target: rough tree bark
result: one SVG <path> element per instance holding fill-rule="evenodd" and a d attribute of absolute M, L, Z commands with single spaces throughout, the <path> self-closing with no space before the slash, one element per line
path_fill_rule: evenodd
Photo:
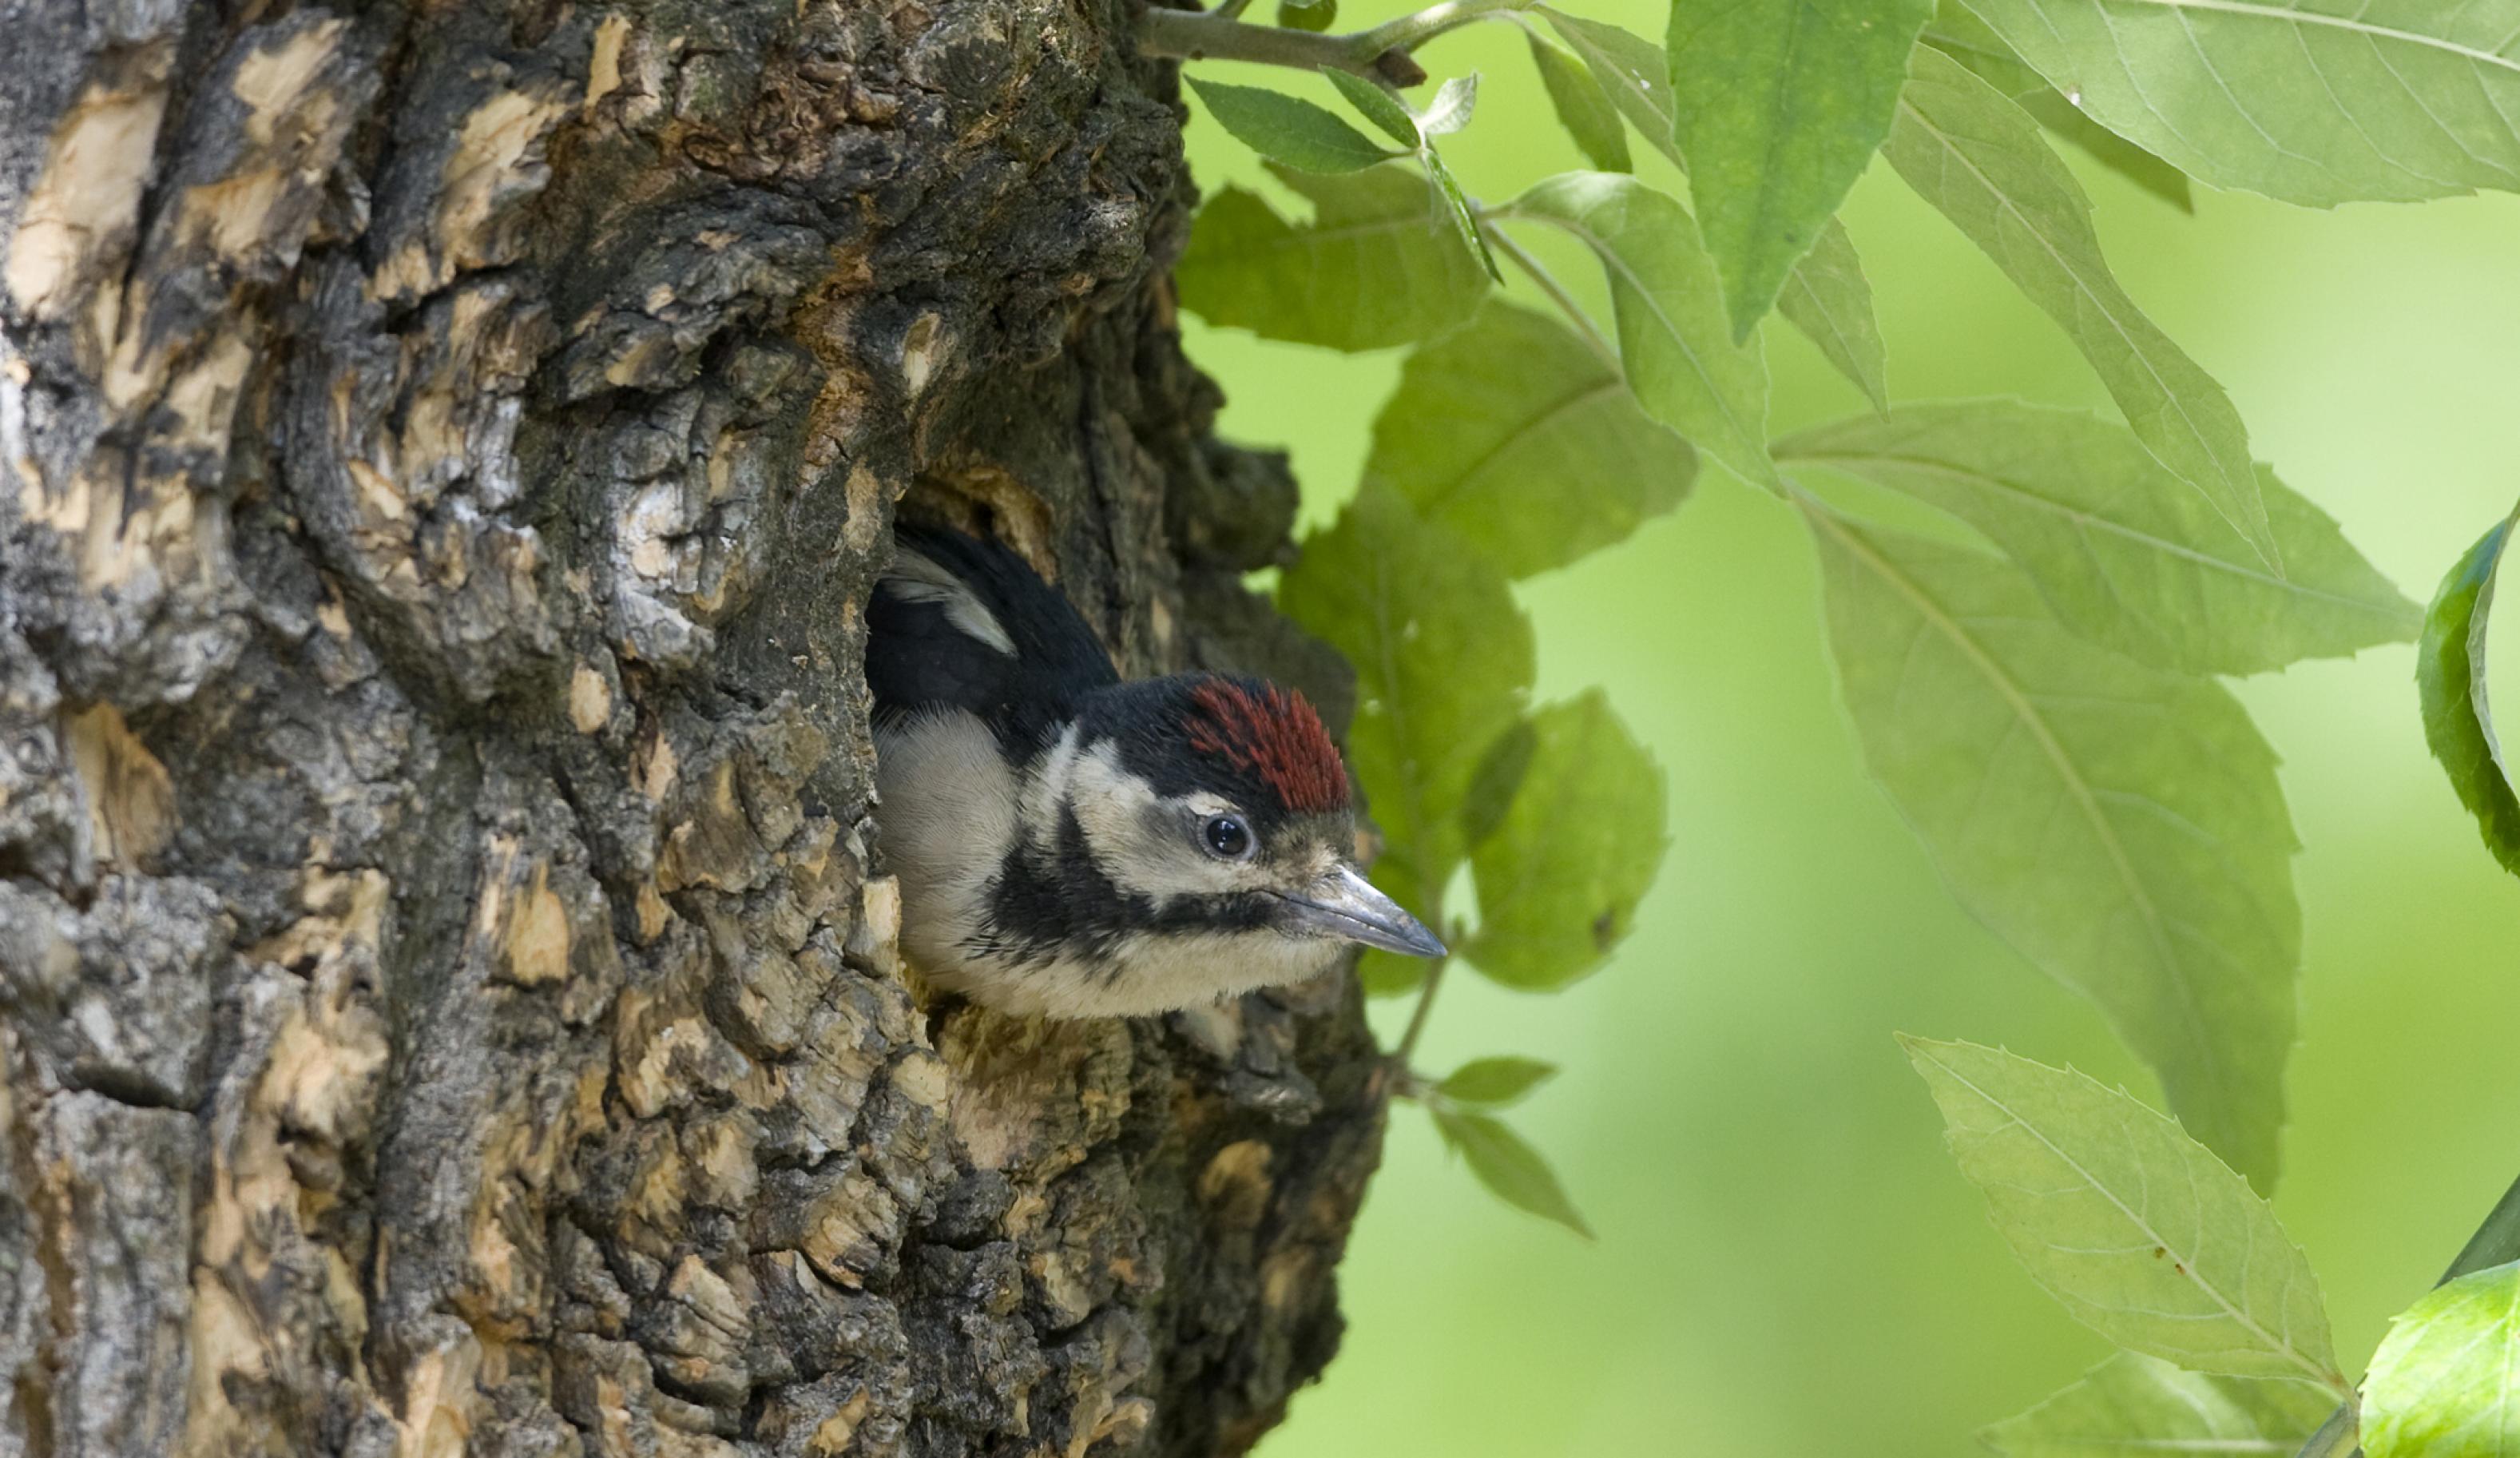
<path fill-rule="evenodd" d="M 903 506 L 987 524 L 1056 574 L 1132 671 L 1227 661 L 1290 677 L 1335 706 L 1342 671 L 1238 589 L 1238 572 L 1282 551 L 1293 492 L 1282 463 L 1211 439 L 1216 391 L 1180 355 L 1164 275 L 1188 218 L 1173 73 L 1132 53 L 1127 0 L 538 0 L 321 8 L 278 0 L 14 0 L 0 4 L 0 1454 L 908 1454 L 1238 1451 L 1334 1346 L 1333 1267 L 1379 1144 L 1373 1052 L 1347 980 L 1162 1023 L 1041 1025 L 914 1005 L 894 959 L 898 897 L 881 872 L 860 661 L 864 597 Z"/>

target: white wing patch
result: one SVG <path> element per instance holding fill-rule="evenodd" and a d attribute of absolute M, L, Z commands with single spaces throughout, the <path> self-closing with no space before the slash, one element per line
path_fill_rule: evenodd
<path fill-rule="evenodd" d="M 947 622 L 969 637 L 1009 657 L 1016 657 L 1016 648 L 1001 622 L 968 585 L 940 565 L 916 552 L 903 547 L 882 581 L 903 602 L 932 604 L 942 609 Z"/>

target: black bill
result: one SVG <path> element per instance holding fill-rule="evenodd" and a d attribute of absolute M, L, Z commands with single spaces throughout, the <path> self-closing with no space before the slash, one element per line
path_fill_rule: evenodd
<path fill-rule="evenodd" d="M 1353 868 L 1343 864 L 1308 894 L 1285 896 L 1295 924 L 1318 934 L 1333 936 L 1407 955 L 1432 957 L 1445 955 L 1447 948 L 1430 931 Z"/>

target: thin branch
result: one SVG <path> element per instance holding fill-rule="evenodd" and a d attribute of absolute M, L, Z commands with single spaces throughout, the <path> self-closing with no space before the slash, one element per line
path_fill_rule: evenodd
<path fill-rule="evenodd" d="M 1451 959 L 1447 956 L 1436 960 L 1430 968 L 1402 1039 L 1392 1057 L 1413 1082 L 1416 1076 L 1411 1061 L 1416 1047 L 1427 1022 L 1442 976 Z"/>
<path fill-rule="evenodd" d="M 1316 70 L 1333 68 L 1403 85 L 1380 66 L 1380 58 L 1371 53 L 1360 56 L 1352 46 L 1355 38 L 1247 23 L 1223 15 L 1178 11 L 1151 7 L 1144 12 L 1138 24 L 1140 48 L 1147 55 L 1192 60 L 1232 60 Z M 1423 70 L 1403 55 L 1397 59 L 1423 80 Z"/>
<path fill-rule="evenodd" d="M 1428 77 L 1410 52 L 1439 35 L 1487 19 L 1525 9 L 1537 0 L 1451 0 L 1361 31 L 1330 35 L 1240 22 L 1241 5 L 1227 0 L 1216 11 L 1200 13 L 1150 6 L 1142 14 L 1138 27 L 1141 50 L 1147 55 L 1192 60 L 1231 60 L 1315 70 L 1336 68 L 1400 87 L 1415 86 Z"/>
<path fill-rule="evenodd" d="M 1581 305 L 1539 259 L 1491 221 L 1493 214 L 1481 213 L 1481 229 L 1495 251 L 1502 253 L 1520 268 L 1552 302 L 1557 307 L 1595 354 L 1615 373 L 1624 373 L 1619 353 Z"/>

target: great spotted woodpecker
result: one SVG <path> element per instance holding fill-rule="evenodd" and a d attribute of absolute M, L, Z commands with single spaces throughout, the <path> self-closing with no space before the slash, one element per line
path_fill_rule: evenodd
<path fill-rule="evenodd" d="M 872 597 L 867 670 L 875 704 L 880 845 L 902 888 L 904 952 L 929 983 L 1001 1011 L 1071 1018 L 1140 1016 L 1213 1002 L 1261 986 L 1301 981 L 1327 971 L 1347 942 L 1434 957 L 1443 944 L 1359 872 L 1347 771 L 1313 707 L 1299 695 L 1257 679 L 1197 672 L 1124 683 L 1076 610 L 1010 549 L 958 533 L 901 527 L 894 564 Z"/>

